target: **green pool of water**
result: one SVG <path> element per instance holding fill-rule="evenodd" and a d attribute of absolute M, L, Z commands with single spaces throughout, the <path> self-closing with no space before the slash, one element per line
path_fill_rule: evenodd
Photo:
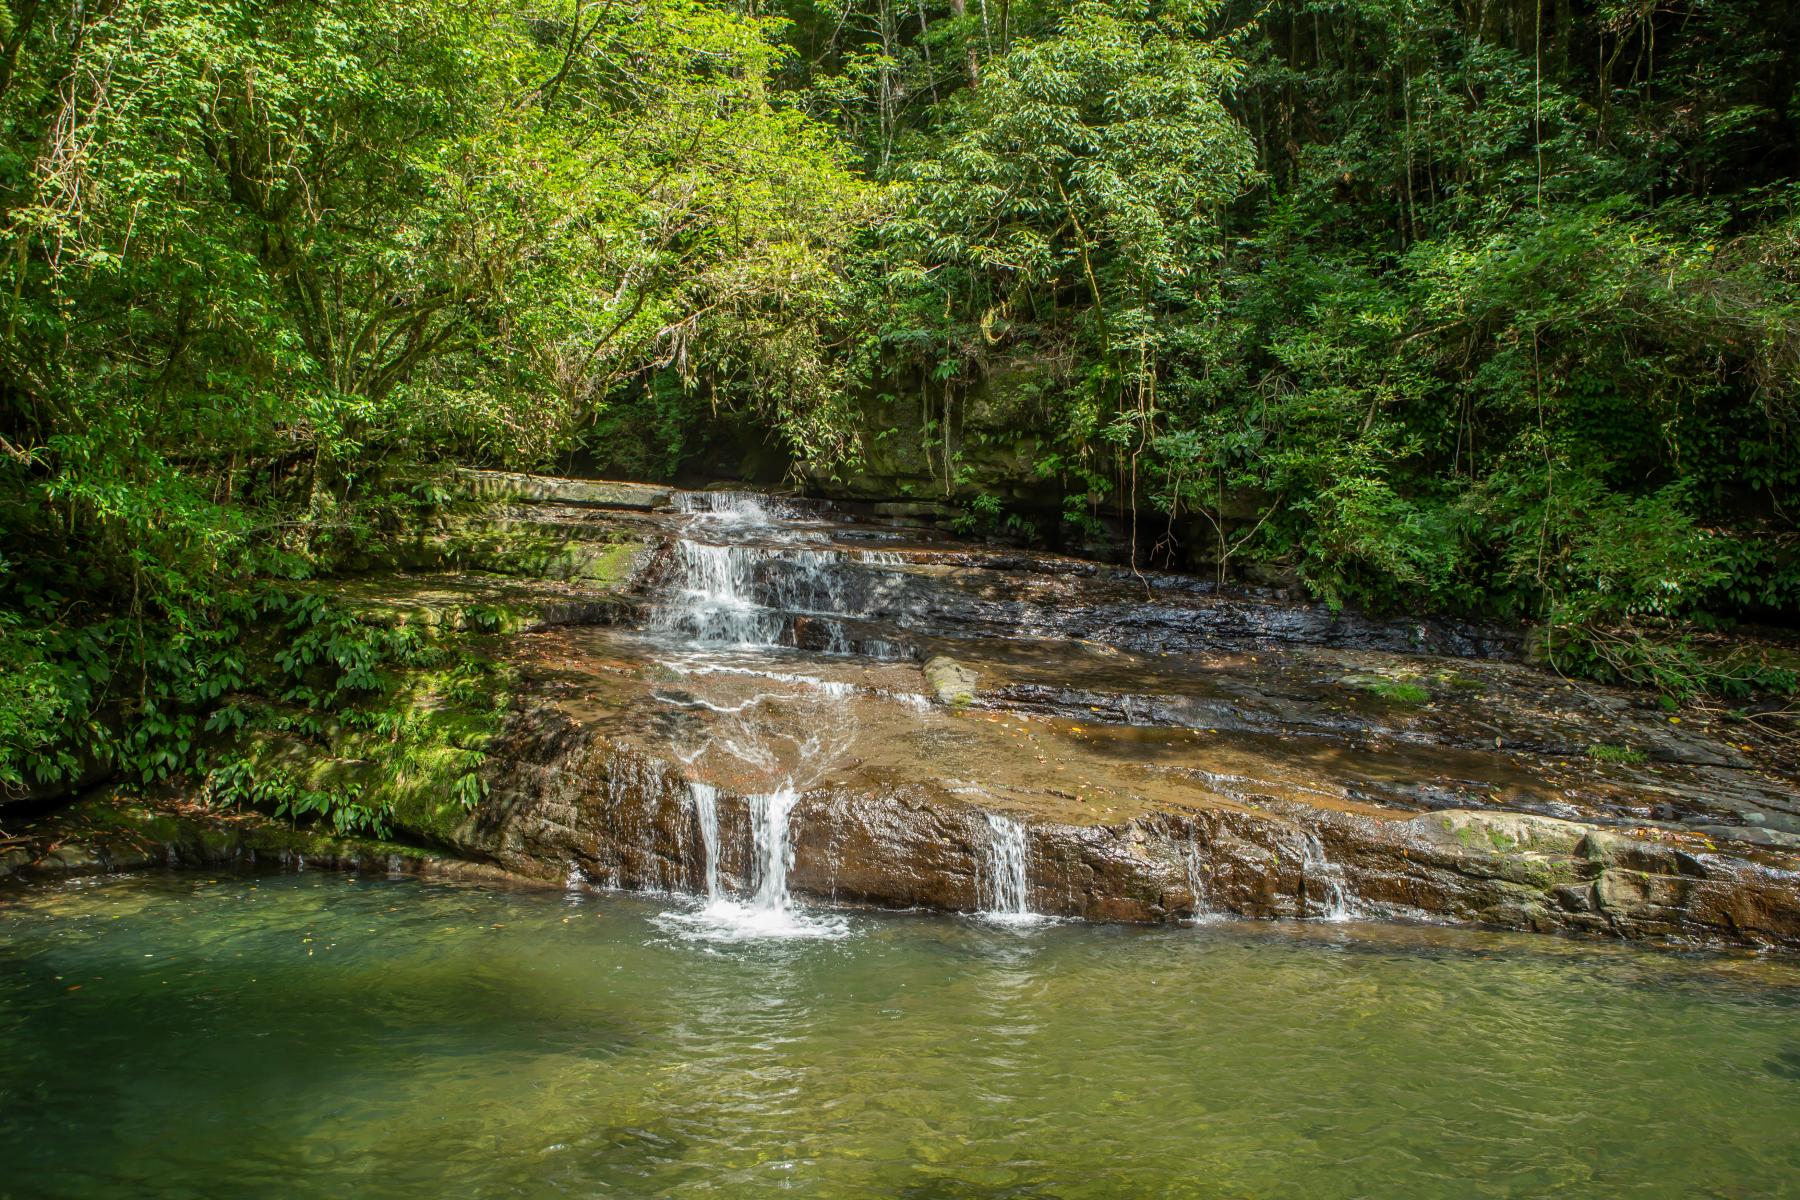
<path fill-rule="evenodd" d="M 839 939 L 713 943 L 661 915 L 677 902 L 535 894 L 315 874 L 253 878 L 164 875 L 38 887 L 0 897 L 0 1196 L 335 1197 L 687 1196 L 926 1197 L 1775 1196 L 1800 1191 L 1800 965 L 1791 960 L 1661 954 L 1537 938 L 1369 927 L 1234 926 L 1151 930 L 1063 924 L 1017 929 L 948 918 L 851 914 Z"/>

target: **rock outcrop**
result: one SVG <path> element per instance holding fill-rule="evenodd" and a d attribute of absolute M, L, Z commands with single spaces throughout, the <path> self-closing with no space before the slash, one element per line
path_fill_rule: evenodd
<path fill-rule="evenodd" d="M 1510 929 L 1588 933 L 1650 940 L 1800 946 L 1800 875 L 1789 865 L 1625 835 L 1578 822 L 1516 813 L 1449 810 L 1399 817 L 1333 811 L 1289 801 L 1260 808 L 1224 806 L 1144 812 L 1114 823 L 1044 820 L 1014 809 L 1027 828 L 1029 897 L 1032 911 L 1094 920 L 1157 922 L 1226 915 L 1256 918 L 1350 916 L 1469 922 Z M 489 805 L 457 831 L 457 847 L 520 874 L 560 880 L 573 871 L 601 885 L 634 889 L 698 891 L 705 869 L 694 807 L 679 767 L 647 758 L 567 720 L 536 715 L 510 733 Z M 874 791 L 824 784 L 803 792 L 793 813 L 791 887 L 819 900 L 967 912 L 977 909 L 989 836 L 987 809 L 922 780 Z M 723 878 L 741 890 L 749 887 L 751 834 L 746 796 L 719 794 Z"/>
<path fill-rule="evenodd" d="M 1039 913 L 1112 921 L 1179 921 L 1216 916 L 1432 920 L 1687 943 L 1800 946 L 1800 789 L 1777 739 L 1715 713 L 1667 713 L 1630 692 L 1574 684 L 1516 662 L 1508 635 L 1445 623 L 1374 621 L 1168 579 L 1145 582 L 1078 559 L 951 542 L 929 532 L 795 508 L 785 527 L 752 525 L 715 497 L 706 510 L 732 538 L 677 553 L 676 540 L 695 518 L 657 488 L 471 473 L 471 487 L 503 500 L 432 535 L 515 572 L 371 576 L 341 588 L 371 622 L 411 621 L 490 634 L 514 692 L 504 729 L 486 744 L 477 801 L 395 805 L 395 834 L 430 853 L 401 852 L 404 863 L 465 860 L 543 883 L 697 892 L 707 871 L 693 783 L 704 777 L 718 817 L 719 875 L 729 889 L 752 886 L 752 796 L 792 785 L 790 888 L 814 900 L 961 911 L 979 908 L 998 813 L 1024 827 L 1028 906 Z M 150 815 L 108 829 L 104 802 L 0 844 L 0 874 L 125 868 L 160 861 L 291 861 L 303 851 L 202 809 L 111 807 Z M 658 625 L 654 614 L 676 592 L 727 609 L 769 644 L 696 653 L 685 639 L 719 624 L 717 616 Z M 311 862 L 376 863 L 375 850 L 313 847 Z M 547 557 L 510 558 L 528 539 L 511 528 L 541 538 Z M 734 604 L 769 615 L 747 624 Z"/>

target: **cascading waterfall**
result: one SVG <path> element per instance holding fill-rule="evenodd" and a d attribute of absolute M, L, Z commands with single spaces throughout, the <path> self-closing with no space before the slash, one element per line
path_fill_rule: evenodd
<path fill-rule="evenodd" d="M 986 813 L 989 830 L 986 870 L 980 881 L 981 913 L 992 920 L 1025 921 L 1035 919 L 1029 908 L 1029 889 L 1027 869 L 1028 849 L 1025 826 L 1015 819 L 995 813 Z"/>
<path fill-rule="evenodd" d="M 685 685 L 657 696 L 666 703 L 711 715 L 707 734 L 678 753 L 689 772 L 701 772 L 706 761 L 722 760 L 735 778 L 767 779 L 766 789 L 744 795 L 750 823 L 749 896 L 731 896 L 722 865 L 724 845 L 718 787 L 700 777 L 686 786 L 700 841 L 706 905 L 699 913 L 678 915 L 681 924 L 708 937 L 831 936 L 843 930 L 843 921 L 806 913 L 794 906 L 787 881 L 794 860 L 791 826 L 800 792 L 847 744 L 843 707 L 835 702 L 850 685 L 789 670 L 771 670 L 743 652 L 795 645 L 806 620 L 806 647 L 847 652 L 852 648 L 838 618 L 860 616 L 852 598 L 869 569 L 859 552 L 818 547 L 825 536 L 788 511 L 773 515 L 760 498 L 738 492 L 682 494 L 676 504 L 689 518 L 674 547 L 668 574 L 648 621 L 650 631 L 679 639 L 663 665 Z M 771 687 L 754 695 L 708 698 L 703 681 L 715 676 L 767 679 Z"/>
<path fill-rule="evenodd" d="M 780 613 L 756 601 L 757 571 L 770 552 L 760 547 L 732 542 L 720 543 L 683 535 L 674 545 L 674 560 L 666 594 L 652 609 L 650 624 L 653 629 L 682 634 L 700 643 L 759 646 L 779 644 L 784 624 Z M 746 527 L 759 531 L 771 525 L 769 515 L 757 498 L 737 492 L 681 493 L 677 498 L 678 510 L 691 514 L 690 530 L 719 526 L 733 531 Z"/>
<path fill-rule="evenodd" d="M 899 556 L 890 551 L 825 549 L 813 544 L 826 536 L 770 512 L 756 496 L 740 493 L 712 492 L 683 494 L 677 503 L 690 520 L 674 547 L 670 571 L 661 596 L 652 606 L 650 629 L 676 634 L 700 646 L 763 647 L 803 644 L 808 649 L 836 654 L 860 653 L 879 658 L 910 658 L 907 648 L 886 639 L 870 638 L 854 645 L 844 623 L 869 617 L 868 601 L 888 584 L 892 575 L 880 568 L 898 566 Z"/>
<path fill-rule="evenodd" d="M 675 494 L 674 505 L 677 511 L 686 514 L 767 524 L 772 515 L 767 498 L 751 492 L 721 490 L 719 491 L 683 492 Z"/>
<path fill-rule="evenodd" d="M 674 596 L 654 609 L 651 622 L 653 628 L 680 633 L 707 644 L 763 646 L 778 644 L 785 624 L 780 613 L 755 602 L 755 575 L 760 559 L 768 552 L 737 545 L 711 545 L 684 538 L 675 544 Z"/>

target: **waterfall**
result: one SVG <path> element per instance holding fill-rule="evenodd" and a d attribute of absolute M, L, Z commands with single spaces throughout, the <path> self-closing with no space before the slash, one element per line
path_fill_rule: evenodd
<path fill-rule="evenodd" d="M 694 807 L 702 844 L 705 895 L 709 903 L 716 903 L 723 898 L 720 880 L 720 845 L 717 809 L 717 790 L 714 785 L 691 781 L 687 786 Z"/>
<path fill-rule="evenodd" d="M 781 614 L 756 602 L 757 573 L 771 552 L 760 547 L 730 542 L 719 544 L 693 535 L 677 539 L 666 592 L 654 605 L 649 623 L 653 629 L 682 634 L 696 641 L 709 644 L 762 646 L 779 644 L 785 626 Z M 756 534 L 771 529 L 769 514 L 755 497 L 740 492 L 681 493 L 676 499 L 679 510 L 691 515 L 688 532 L 738 533 L 745 528 Z"/>
<path fill-rule="evenodd" d="M 1344 883 L 1342 868 L 1331 862 L 1326 855 L 1323 843 L 1315 832 L 1307 830 L 1301 836 L 1302 883 L 1302 915 L 1309 915 L 1304 910 L 1307 902 L 1303 890 L 1316 878 L 1324 887 L 1325 897 L 1316 916 L 1326 921 L 1345 921 L 1353 916 L 1350 893 Z"/>
<path fill-rule="evenodd" d="M 1026 828 L 1018 820 L 998 814 L 986 813 L 990 835 L 987 850 L 987 868 L 980 882 L 979 890 L 982 915 L 998 920 L 1019 921 L 1034 919 L 1029 907 Z"/>
<path fill-rule="evenodd" d="M 1210 900 L 1203 861 L 1198 841 L 1188 842 L 1184 854 L 1184 864 L 1187 882 L 1194 897 L 1194 908 L 1192 919 L 1197 923 L 1206 922 L 1215 915 Z"/>
<path fill-rule="evenodd" d="M 681 633 L 703 643 L 758 646 L 779 644 L 785 623 L 779 613 L 755 603 L 756 569 L 769 552 L 746 546 L 705 544 L 684 537 L 676 543 L 671 596 L 657 605 L 650 620 L 653 628 Z"/>
<path fill-rule="evenodd" d="M 676 506 L 685 515 L 646 623 L 661 666 L 684 686 L 652 692 L 658 701 L 692 713 L 691 738 L 675 750 L 690 778 L 686 792 L 700 836 L 705 904 L 698 912 L 670 914 L 684 930 L 715 939 L 835 935 L 847 928 L 843 919 L 807 913 L 793 903 L 788 885 L 795 852 L 791 827 L 800 796 L 850 744 L 854 718 L 842 699 L 856 685 L 794 669 L 795 657 L 745 653 L 785 647 L 804 652 L 865 653 L 845 624 L 867 615 L 870 600 L 892 584 L 898 559 L 889 552 L 834 548 L 817 524 L 791 508 L 773 510 L 759 497 L 747 493 L 709 492 L 679 495 Z M 720 794 L 708 776 L 739 786 L 749 814 L 748 895 L 733 895 L 721 862 L 730 830 L 721 826 Z M 749 695 L 729 685 L 733 677 L 766 679 L 769 685 Z M 724 685 L 709 691 L 706 681 L 715 677 Z M 726 771 L 713 775 L 712 762 L 723 762 Z"/>
<path fill-rule="evenodd" d="M 790 903 L 787 881 L 787 873 L 792 861 L 788 835 L 789 818 L 798 797 L 790 781 L 774 792 L 749 797 L 752 822 L 754 854 L 753 862 L 754 870 L 752 908 L 766 915 L 787 914 Z"/>
<path fill-rule="evenodd" d="M 722 491 L 678 492 L 675 497 L 676 510 L 683 513 L 732 521 L 766 523 L 772 515 L 763 496 L 749 492 Z"/>
<path fill-rule="evenodd" d="M 840 620 L 867 615 L 858 595 L 868 595 L 870 567 L 893 566 L 898 558 L 886 552 L 848 551 L 807 545 L 823 535 L 776 520 L 754 496 L 737 493 L 686 493 L 679 498 L 680 509 L 690 515 L 682 536 L 676 541 L 667 581 L 652 609 L 649 625 L 654 630 L 678 634 L 703 645 L 766 647 L 795 644 L 797 617 L 814 618 L 807 648 L 845 655 L 854 650 Z"/>
<path fill-rule="evenodd" d="M 687 785 L 702 843 L 705 903 L 696 909 L 667 912 L 659 919 L 684 937 L 712 941 L 745 941 L 772 938 L 834 938 L 848 933 L 848 922 L 840 916 L 808 912 L 794 906 L 789 892 L 788 873 L 794 862 L 789 825 L 800 794 L 790 780 L 774 791 L 747 797 L 751 826 L 751 894 L 746 901 L 728 893 L 721 865 L 722 843 L 717 786 L 692 780 Z"/>

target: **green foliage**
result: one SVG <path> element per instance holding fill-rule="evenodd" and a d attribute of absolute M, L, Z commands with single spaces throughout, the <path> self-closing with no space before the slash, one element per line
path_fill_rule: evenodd
<path fill-rule="evenodd" d="M 1647 756 L 1644 751 L 1626 746 L 1601 743 L 1593 743 L 1587 749 L 1588 756 L 1595 761 L 1613 764 L 1634 765 L 1646 762 Z"/>
<path fill-rule="evenodd" d="M 1218 7 L 1075 2 L 1028 7 L 999 35 L 917 5 L 919 35 L 874 19 L 864 46 L 880 58 L 844 61 L 841 89 L 814 78 L 815 93 L 862 115 L 871 164 L 907 185 L 875 262 L 891 391 L 919 390 L 945 490 L 968 503 L 992 489 L 955 445 L 958 400 L 1024 360 L 1049 365 L 1050 384 L 1010 418 L 1040 439 L 1039 471 L 1065 488 L 1067 522 L 1092 531 L 1103 507 L 1136 526 L 1155 509 L 1158 550 L 1225 571 L 1233 559 L 1282 561 L 1328 604 L 1441 609 L 1544 624 L 1561 668 L 1687 692 L 1782 685 L 1780 672 L 1732 667 L 1682 648 L 1688 632 L 1742 619 L 1800 618 L 1800 437 L 1800 189 L 1791 173 L 1800 11 L 1742 0 L 1671 6 L 1389 3 L 1384 0 L 1244 0 Z M 895 86 L 933 97 L 912 109 L 888 102 Z"/>
<path fill-rule="evenodd" d="M 71 733 L 86 726 L 92 683 L 99 664 L 81 658 L 80 649 L 93 650 L 90 642 L 67 648 L 56 645 L 52 631 L 24 626 L 20 613 L 0 613 L 0 675 L 6 682 L 0 689 L 0 786 L 14 787 L 53 782 L 79 775 L 82 766 Z"/>
<path fill-rule="evenodd" d="M 841 341 L 845 246 L 878 197 L 848 170 L 829 133 L 780 100 L 769 84 L 784 58 L 778 24 L 691 0 L 617 6 L 580 0 L 348 0 L 130 0 L 101 4 L 51 0 L 16 7 L 0 68 L 0 565 L 0 786 L 72 780 L 93 764 L 160 781 L 199 763 L 199 723 L 242 678 L 239 641 L 269 614 L 264 585 L 326 572 L 377 526 L 421 500 L 396 489 L 441 459 L 527 465 L 546 461 L 616 400 L 655 389 L 762 412 L 808 453 L 842 456 L 844 357 L 825 353 Z M 373 688 L 382 664 L 407 650 L 294 611 L 281 661 L 291 702 L 329 707 Z"/>
<path fill-rule="evenodd" d="M 315 788 L 307 786 L 282 767 L 260 772 L 252 762 L 238 757 L 219 766 L 207 778 L 207 795 L 211 803 L 223 806 L 251 806 L 298 823 L 302 819 L 320 818 L 339 834 L 371 834 L 378 837 L 387 835 L 384 810 L 360 802 L 361 786 L 354 783 L 335 788 Z"/>
<path fill-rule="evenodd" d="M 433 823 L 445 801 L 472 810 L 488 792 L 482 773 L 487 742 L 498 728 L 508 700 L 507 677 L 455 639 L 437 641 L 419 627 L 370 625 L 316 592 L 270 598 L 271 626 L 259 632 L 273 643 L 270 670 L 249 680 L 246 690 L 212 710 L 205 727 L 225 753 L 206 775 L 207 792 L 216 803 L 253 805 L 296 820 L 317 820 L 339 833 L 386 834 L 399 814 L 416 826 Z"/>
<path fill-rule="evenodd" d="M 1105 465 L 1136 457 L 1162 428 L 1156 393 L 1173 314 L 1186 308 L 1221 250 L 1220 217 L 1251 177 L 1249 138 L 1224 105 L 1238 64 L 1200 25 L 1209 9 L 1183 3 L 1131 5 L 1082 0 L 1061 12 L 1043 38 L 1022 41 L 986 65 L 980 84 L 945 102 L 942 124 L 924 150 L 900 168 L 905 204 L 884 229 L 882 338 L 891 356 L 921 376 L 921 394 L 941 391 L 945 485 L 954 489 L 951 394 L 980 375 L 994 345 L 1058 340 L 1084 364 L 1072 387 L 1053 397 L 1040 419 L 1058 429 L 1054 469 L 1093 490 L 1106 491 Z M 1067 302 L 1072 288 L 1080 298 L 1066 329 L 1045 318 Z"/>
<path fill-rule="evenodd" d="M 1418 706 L 1428 703 L 1430 699 L 1430 692 L 1423 685 L 1408 680 L 1380 679 L 1367 684 L 1367 690 L 1375 696 L 1390 703 L 1409 706 Z"/>

